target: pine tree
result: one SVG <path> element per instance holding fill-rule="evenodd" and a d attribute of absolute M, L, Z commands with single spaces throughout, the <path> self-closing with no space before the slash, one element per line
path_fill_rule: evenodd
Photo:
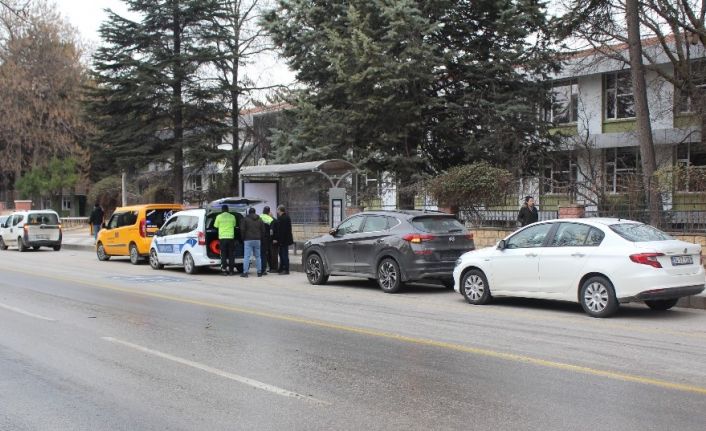
<path fill-rule="evenodd" d="M 95 79 L 96 85 L 92 95 L 91 113 L 99 126 L 97 141 L 104 150 L 106 158 L 117 161 L 121 169 L 127 170 L 151 161 L 168 161 L 172 166 L 175 201 L 183 202 L 184 164 L 190 162 L 195 165 L 220 156 L 216 147 L 223 133 L 223 109 L 216 99 L 216 87 L 205 73 L 210 62 L 216 55 L 213 45 L 206 37 L 210 28 L 210 20 L 218 8 L 218 0 L 125 0 L 131 12 L 140 17 L 134 21 L 110 11 L 108 21 L 99 29 L 104 44 L 94 54 Z"/>

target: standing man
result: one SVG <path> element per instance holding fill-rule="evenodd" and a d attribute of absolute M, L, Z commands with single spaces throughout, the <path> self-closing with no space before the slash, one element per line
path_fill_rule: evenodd
<path fill-rule="evenodd" d="M 256 260 L 257 276 L 260 277 L 263 275 L 263 270 L 261 258 L 261 240 L 264 235 L 265 226 L 263 222 L 257 214 L 255 208 L 249 208 L 247 216 L 243 219 L 241 231 L 244 247 L 243 270 L 241 277 L 248 277 L 250 258 L 254 254 Z"/>
<path fill-rule="evenodd" d="M 91 213 L 89 218 L 89 222 L 93 228 L 94 242 L 97 238 L 97 235 L 101 228 L 104 218 L 104 212 L 102 208 L 98 202 L 96 202 L 94 207 Z"/>
<path fill-rule="evenodd" d="M 227 205 L 222 205 L 221 212 L 216 218 L 214 222 L 214 226 L 218 231 L 218 238 L 220 243 L 221 265 L 221 270 L 224 275 L 233 275 L 235 264 L 235 243 L 234 243 L 236 223 L 236 219 L 234 215 L 230 213 Z"/>
<path fill-rule="evenodd" d="M 262 238 L 261 247 L 262 274 L 267 275 L 267 268 L 268 262 L 270 271 L 274 270 L 274 266 L 272 263 L 272 224 L 274 220 L 270 215 L 270 206 L 265 206 L 260 217 L 264 224 L 264 234 Z"/>
<path fill-rule="evenodd" d="M 273 243 L 277 243 L 279 247 L 280 266 L 278 274 L 285 275 L 289 274 L 289 257 L 288 253 L 290 245 L 294 244 L 293 238 L 291 220 L 287 214 L 284 205 L 279 205 L 277 211 L 277 221 L 276 232 Z"/>
<path fill-rule="evenodd" d="M 534 204 L 534 200 L 532 196 L 526 196 L 523 204 L 519 212 L 517 220 L 520 222 L 521 226 L 525 226 L 538 221 L 538 210 Z"/>

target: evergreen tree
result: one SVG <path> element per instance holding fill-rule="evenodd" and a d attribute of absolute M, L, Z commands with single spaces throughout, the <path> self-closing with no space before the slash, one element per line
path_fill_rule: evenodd
<path fill-rule="evenodd" d="M 92 95 L 91 114 L 98 124 L 99 130 L 96 141 L 104 150 L 103 158 L 117 161 L 120 169 L 127 170 L 142 166 L 149 161 L 164 161 L 172 164 L 175 201 L 183 202 L 184 162 L 197 166 L 205 160 L 221 158 L 216 147 L 223 133 L 223 109 L 216 99 L 216 85 L 208 79 L 207 68 L 216 55 L 213 45 L 208 39 L 211 18 L 218 9 L 218 0 L 125 0 L 131 12 L 139 16 L 139 20 L 132 20 L 110 11 L 108 21 L 101 26 L 100 33 L 104 43 L 94 54 L 95 78 L 96 86 Z"/>
<path fill-rule="evenodd" d="M 421 173 L 434 173 L 460 163 L 482 159 L 499 162 L 518 171 L 532 166 L 538 154 L 547 149 L 546 127 L 538 121 L 537 108 L 547 96 L 541 81 L 554 67 L 546 33 L 544 9 L 534 0 L 473 1 L 451 0 L 408 0 L 342 1 L 279 0 L 277 8 L 267 15 L 267 24 L 273 38 L 305 87 L 293 101 L 295 109 L 289 114 L 295 126 L 291 133 L 279 133 L 277 140 L 291 147 L 281 152 L 307 159 L 346 154 L 363 167 L 376 171 L 392 171 L 400 184 L 407 184 Z M 410 196 L 402 196 L 401 206 L 412 204 Z"/>

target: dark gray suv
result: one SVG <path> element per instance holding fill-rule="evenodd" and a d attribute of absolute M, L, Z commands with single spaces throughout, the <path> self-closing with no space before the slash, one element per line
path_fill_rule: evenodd
<path fill-rule="evenodd" d="M 472 235 L 453 215 L 437 212 L 400 210 L 396 211 L 372 211 L 356 214 L 348 218 L 329 234 L 306 241 L 302 260 L 309 282 L 316 285 L 326 283 L 330 275 L 342 275 L 375 279 L 383 291 L 390 293 L 398 292 L 405 282 L 428 279 L 440 281 L 449 288 L 453 287 L 452 274 L 456 259 L 462 254 L 475 248 Z"/>

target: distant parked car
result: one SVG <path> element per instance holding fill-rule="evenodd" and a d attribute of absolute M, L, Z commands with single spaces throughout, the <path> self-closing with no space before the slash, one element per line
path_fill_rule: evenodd
<path fill-rule="evenodd" d="M 220 199 L 210 203 L 205 208 L 185 210 L 172 215 L 156 233 L 152 240 L 149 261 L 152 269 L 161 269 L 166 265 L 182 265 L 187 273 L 192 274 L 197 272 L 199 267 L 219 266 L 221 262 L 220 255 L 220 246 L 217 229 L 213 227 L 216 216 L 221 213 L 222 205 L 228 205 L 230 211 L 236 218 L 235 259 L 237 271 L 241 272 L 244 253 L 243 245 L 239 233 L 239 229 L 247 209 L 252 205 L 264 202 L 260 198 L 237 197 Z"/>
<path fill-rule="evenodd" d="M 680 297 L 698 294 L 704 290 L 705 278 L 700 245 L 678 240 L 649 225 L 629 220 L 589 218 L 585 219 L 564 219 L 535 223 L 517 231 L 499 242 L 496 247 L 490 247 L 463 254 L 454 269 L 455 290 L 460 293 L 472 304 L 486 304 L 492 297 L 509 296 L 550 299 L 578 302 L 587 314 L 594 317 L 606 317 L 616 313 L 620 303 L 643 301 L 653 310 L 667 310 L 675 305 Z"/>
<path fill-rule="evenodd" d="M 0 249 L 4 250 L 10 247 L 16 247 L 21 253 L 31 248 L 36 250 L 43 246 L 52 248 L 56 251 L 61 250 L 62 238 L 62 232 L 59 214 L 52 210 L 30 210 L 28 211 L 17 211 L 8 216 L 0 226 Z"/>
<path fill-rule="evenodd" d="M 439 280 L 449 288 L 453 287 L 452 273 L 455 261 L 461 254 L 474 249 L 473 235 L 452 215 L 436 212 L 402 211 L 368 211 L 351 216 L 326 235 L 309 240 L 305 244 L 303 252 L 303 263 L 309 282 L 316 285 L 325 284 L 331 275 L 342 275 L 375 279 L 383 291 L 389 293 L 399 292 L 405 282 L 425 280 Z"/>

